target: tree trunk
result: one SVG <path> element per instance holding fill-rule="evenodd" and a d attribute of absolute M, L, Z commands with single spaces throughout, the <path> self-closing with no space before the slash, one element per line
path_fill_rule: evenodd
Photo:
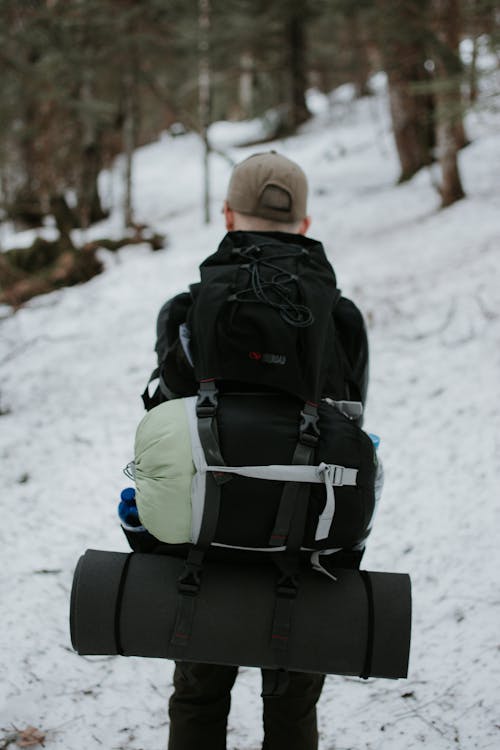
<path fill-rule="evenodd" d="M 464 197 L 465 193 L 462 186 L 458 165 L 455 132 L 446 116 L 442 117 L 438 113 L 439 122 L 437 128 L 437 141 L 439 158 L 442 174 L 442 182 L 439 189 L 440 190 L 442 207 L 448 206 Z"/>
<path fill-rule="evenodd" d="M 482 0 L 468 0 L 463 7 L 463 23 L 472 44 L 471 54 L 467 69 L 468 97 L 468 103 L 472 105 L 476 103 L 478 96 L 478 70 L 479 38 L 485 30 L 481 22 L 483 17 L 482 8 Z"/>
<path fill-rule="evenodd" d="M 460 7 L 459 0 L 433 0 L 433 7 L 436 26 L 436 35 L 440 44 L 435 55 L 436 73 L 438 84 L 436 89 L 437 111 L 437 142 L 438 156 L 442 173 L 442 182 L 440 188 L 442 206 L 445 207 L 464 197 L 465 194 L 462 185 L 458 165 L 457 152 L 467 142 L 463 127 L 460 83 L 461 79 L 460 74 L 461 66 L 458 50 L 460 31 Z"/>
<path fill-rule="evenodd" d="M 101 150 L 100 145 L 97 140 L 83 146 L 80 180 L 78 195 L 78 210 L 81 226 L 86 227 L 107 217 L 107 213 L 103 210 L 100 199 L 98 188 L 98 176 L 102 166 Z"/>
<path fill-rule="evenodd" d="M 401 172 L 399 178 L 400 183 L 410 179 L 423 167 L 429 165 L 432 161 L 432 150 L 434 138 L 432 130 L 432 121 L 434 106 L 432 99 L 426 95 L 415 95 L 411 90 L 412 83 L 416 81 L 416 77 L 421 71 L 413 70 L 413 81 L 394 71 L 389 74 L 389 100 L 395 140 L 401 167 Z"/>
<path fill-rule="evenodd" d="M 425 66 L 427 55 L 425 44 L 425 0 L 423 9 L 411 0 L 403 0 L 398 5 L 388 0 L 377 0 L 380 13 L 380 51 L 388 77 L 390 108 L 396 145 L 401 167 L 399 182 L 407 181 L 422 168 L 432 162 L 432 150 L 434 145 L 433 122 L 434 101 L 432 95 L 425 88 L 425 84 L 431 80 Z"/>
<path fill-rule="evenodd" d="M 473 45 L 471 59 L 469 69 L 469 101 L 472 105 L 476 103 L 478 96 L 478 73 L 477 69 L 478 49 L 478 37 L 474 34 L 472 42 Z"/>
<path fill-rule="evenodd" d="M 71 230 L 75 228 L 78 224 L 76 217 L 68 205 L 63 195 L 53 195 L 50 200 L 50 209 L 56 223 L 60 236 L 59 244 L 66 249 L 75 249 L 71 238 Z"/>
<path fill-rule="evenodd" d="M 239 96 L 239 106 L 244 118 L 248 118 L 252 117 L 254 112 L 253 99 L 254 71 L 254 58 L 251 52 L 245 51 L 240 56 L 240 68 L 238 92 Z"/>
<path fill-rule="evenodd" d="M 349 16 L 348 21 L 349 32 L 352 46 L 352 71 L 357 97 L 363 97 L 371 94 L 368 81 L 370 75 L 371 69 L 367 48 L 367 42 L 364 36 L 361 15 L 359 8 L 353 3 L 353 9 Z"/>
<path fill-rule="evenodd" d="M 82 227 L 86 227 L 105 218 L 106 214 L 102 208 L 99 195 L 97 182 L 99 173 L 102 167 L 102 158 L 99 133 L 93 112 L 92 76 L 89 70 L 84 71 L 80 93 L 80 97 L 82 108 L 82 146 L 80 178 L 78 188 L 78 213 L 80 221 Z"/>
<path fill-rule="evenodd" d="M 35 144 L 35 135 L 37 131 L 37 107 L 33 93 L 29 88 L 26 96 L 21 128 L 21 136 L 19 141 L 20 169 L 22 176 L 22 185 L 14 192 L 14 197 L 8 208 L 8 214 L 16 223 L 20 223 L 24 227 L 36 227 L 42 224 L 44 213 L 42 208 L 39 190 L 39 182 L 37 178 L 37 169 L 38 161 Z"/>
<path fill-rule="evenodd" d="M 125 174 L 124 223 L 125 227 L 129 227 L 133 225 L 134 218 L 132 192 L 133 160 L 134 152 L 136 144 L 137 132 L 137 124 L 136 109 L 134 101 L 134 79 L 131 69 L 124 76 L 123 82 L 124 96 L 124 113 L 122 130 L 125 159 Z"/>
<path fill-rule="evenodd" d="M 290 129 L 294 130 L 300 125 L 307 121 L 311 116 L 306 104 L 305 93 L 307 89 L 306 43 L 305 22 L 303 15 L 293 7 L 290 13 L 288 26 L 289 62 L 290 84 L 289 119 Z"/>
<path fill-rule="evenodd" d="M 210 223 L 210 194 L 209 163 L 210 145 L 208 137 L 208 130 L 210 123 L 211 83 L 210 78 L 210 48 L 209 44 L 210 24 L 210 0 L 199 0 L 198 12 L 199 36 L 199 67 L 198 92 L 199 120 L 203 143 L 203 191 L 204 220 L 206 224 Z"/>

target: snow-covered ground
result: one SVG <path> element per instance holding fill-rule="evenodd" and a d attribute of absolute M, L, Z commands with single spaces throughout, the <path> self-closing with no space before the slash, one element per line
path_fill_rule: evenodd
<path fill-rule="evenodd" d="M 500 592 L 497 579 L 500 566 L 500 405 L 500 137 L 497 120 L 471 114 L 467 124 L 472 143 L 459 157 L 468 199 L 440 212 L 431 173 L 425 170 L 405 186 L 394 186 L 399 171 L 382 95 L 353 104 L 346 95 L 313 101 L 316 115 L 299 136 L 268 145 L 301 162 L 311 180 L 312 235 L 324 242 L 344 293 L 357 301 L 368 320 L 371 345 L 371 381 L 366 427 L 381 435 L 387 483 L 364 563 L 367 569 L 409 572 L 413 580 L 414 610 L 410 674 L 407 681 L 362 680 L 328 676 L 319 708 L 320 750 L 337 750 L 492 749 L 500 746 Z M 164 300 L 197 278 L 197 264 L 215 248 L 224 230 L 219 212 L 231 166 L 221 155 L 212 156 L 213 222 L 206 228 L 201 221 L 201 147 L 194 134 L 175 138 L 165 137 L 136 153 L 134 193 L 137 217 L 168 235 L 168 248 L 155 254 L 144 246 L 129 247 L 114 255 L 103 253 L 108 270 L 85 285 L 37 298 L 16 314 L 1 309 L 0 452 L 2 464 L 0 602 L 0 739 L 31 724 L 46 733 L 45 747 L 69 750 L 159 750 L 166 747 L 172 664 L 165 661 L 115 657 L 80 658 L 71 649 L 68 624 L 69 595 L 74 565 L 85 548 L 127 550 L 116 517 L 117 498 L 126 481 L 120 470 L 131 459 L 134 430 L 143 413 L 139 395 L 154 364 L 155 314 Z M 228 741 L 229 750 L 257 750 L 262 740 L 259 671 L 244 669 L 234 689 Z M 103 186 L 118 199 L 117 179 L 103 174 Z M 96 235 L 120 231 L 117 213 Z M 237 162 L 252 151 L 232 148 L 229 156 Z M 3 230 L 3 246 L 21 243 Z M 227 142 L 227 126 L 220 127 L 217 135 Z"/>

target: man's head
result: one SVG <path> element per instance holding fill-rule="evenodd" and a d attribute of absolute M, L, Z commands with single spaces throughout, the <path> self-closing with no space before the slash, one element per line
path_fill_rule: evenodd
<path fill-rule="evenodd" d="M 306 234 L 311 221 L 307 213 L 307 180 L 303 170 L 295 163 L 282 155 L 272 152 L 253 154 L 235 167 L 230 180 L 224 205 L 224 211 L 227 230 L 260 231 L 279 231 Z"/>

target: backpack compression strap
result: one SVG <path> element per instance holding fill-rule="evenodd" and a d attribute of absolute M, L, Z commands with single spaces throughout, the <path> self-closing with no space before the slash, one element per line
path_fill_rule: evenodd
<path fill-rule="evenodd" d="M 220 486 L 231 479 L 231 474 L 213 471 L 206 474 L 205 499 L 200 531 L 196 545 L 189 551 L 183 571 L 178 580 L 178 591 L 179 595 L 176 619 L 171 644 L 175 652 L 174 656 L 181 658 L 189 644 L 196 606 L 196 600 L 200 589 L 202 566 L 205 554 L 215 536 L 220 510 Z M 201 381 L 196 408 L 199 438 L 207 461 L 223 467 L 225 464 L 220 451 L 217 436 L 216 414 L 218 401 L 217 397 L 218 393 L 214 380 Z"/>
<path fill-rule="evenodd" d="M 274 526 L 269 543 L 271 547 L 280 547 L 286 542 L 289 532 L 295 507 L 299 502 L 307 504 L 308 489 L 294 482 L 287 482 L 284 488 Z M 299 439 L 292 460 L 292 465 L 309 465 L 313 463 L 315 449 L 319 439 L 318 416 L 317 406 L 307 401 L 301 413 L 301 421 L 299 429 Z"/>
<path fill-rule="evenodd" d="M 324 509 L 319 517 L 315 537 L 316 541 L 328 538 L 332 526 L 335 510 L 335 501 L 334 488 L 344 486 L 356 486 L 358 470 L 335 464 L 329 464 L 322 462 L 318 465 L 273 465 L 251 466 L 206 466 L 205 472 L 225 473 L 258 479 L 280 481 L 290 483 L 309 483 L 324 484 L 326 489 L 326 501 Z"/>
<path fill-rule="evenodd" d="M 276 595 L 271 634 L 271 644 L 278 668 L 287 670 L 289 659 L 289 646 L 294 608 L 299 586 L 300 550 L 305 530 L 310 490 L 309 485 L 299 482 L 287 482 L 284 489 L 270 543 L 279 547 L 286 538 L 286 551 L 278 554 L 275 559 L 279 572 L 276 588 Z M 301 414 L 301 420 L 299 428 L 299 438 L 292 461 L 293 465 L 309 464 L 313 462 L 315 449 L 319 440 L 318 415 L 317 405 L 307 402 Z"/>

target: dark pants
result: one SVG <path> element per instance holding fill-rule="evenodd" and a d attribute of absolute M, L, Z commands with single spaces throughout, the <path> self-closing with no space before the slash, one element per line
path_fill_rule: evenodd
<path fill-rule="evenodd" d="M 231 700 L 231 690 L 237 675 L 238 667 L 191 663 L 178 663 L 174 675 L 174 692 L 169 702 L 170 730 L 168 750 L 226 750 L 226 729 Z M 318 743 L 316 716 L 316 704 L 320 696 L 325 675 L 290 672 L 288 685 L 283 695 L 263 698 L 264 750 L 316 750 Z"/>

